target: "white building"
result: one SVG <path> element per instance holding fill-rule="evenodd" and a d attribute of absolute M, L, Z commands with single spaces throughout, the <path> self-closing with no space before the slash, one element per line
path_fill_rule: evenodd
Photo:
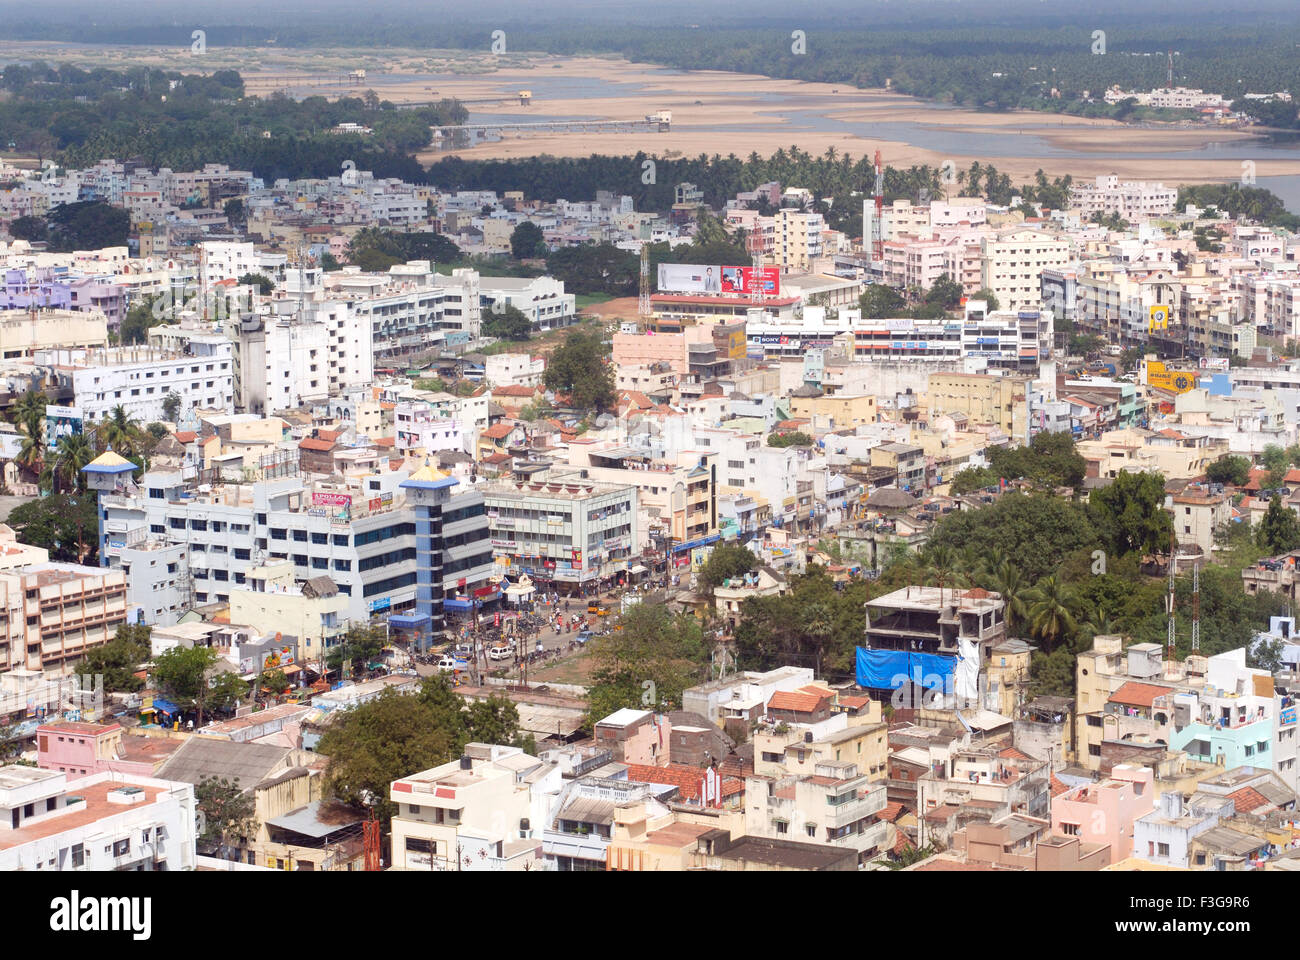
<path fill-rule="evenodd" d="M 194 870 L 196 862 L 196 803 L 193 784 L 108 772 L 81 777 L 70 790 L 66 773 L 13 765 L 0 767 L 0 871 L 173 871 Z"/>
<path fill-rule="evenodd" d="M 146 348 L 123 347 L 97 351 L 51 351 L 37 355 L 37 364 L 51 364 L 51 378 L 65 388 L 70 387 L 74 396 L 73 405 L 81 409 L 85 421 L 99 421 L 109 416 L 114 408 L 122 405 L 130 417 L 142 423 L 167 420 L 163 405 L 165 398 L 173 392 L 181 399 L 181 411 L 196 407 L 208 411 L 232 413 L 234 409 L 233 345 L 223 338 L 209 337 L 190 340 L 192 354 L 164 353 Z"/>
<path fill-rule="evenodd" d="M 533 278 L 485 277 L 479 279 L 480 297 L 483 310 L 491 312 L 502 312 L 505 306 L 513 306 L 529 318 L 537 329 L 567 325 L 576 321 L 576 297 L 572 294 L 566 294 L 563 281 L 544 276 Z"/>
<path fill-rule="evenodd" d="M 534 387 L 540 385 L 545 368 L 545 359 L 527 354 L 504 353 L 487 356 L 485 363 L 485 378 L 492 386 L 519 386 Z"/>
<path fill-rule="evenodd" d="M 1174 214 L 1178 191 L 1158 183 L 1142 181 L 1120 181 L 1117 175 L 1097 176 L 1095 184 L 1082 183 L 1073 185 L 1070 192 L 1070 205 L 1087 219 L 1098 213 L 1107 216 L 1117 214 L 1126 221 L 1140 221 L 1155 217 Z"/>

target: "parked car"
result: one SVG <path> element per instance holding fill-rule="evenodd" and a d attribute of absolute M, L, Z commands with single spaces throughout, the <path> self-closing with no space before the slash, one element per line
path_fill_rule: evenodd
<path fill-rule="evenodd" d="M 513 652 L 511 648 L 504 644 L 492 645 L 488 652 L 489 659 L 496 661 L 507 660 L 513 658 Z"/>
<path fill-rule="evenodd" d="M 448 656 L 443 656 L 437 663 L 438 669 L 443 672 L 453 672 L 459 669 L 458 661 L 452 657 Z"/>
<path fill-rule="evenodd" d="M 584 629 L 577 634 L 576 639 L 579 644 L 585 645 L 593 636 L 592 632 L 588 629 Z"/>
<path fill-rule="evenodd" d="M 473 645 L 468 643 L 457 643 L 453 651 L 455 656 L 463 658 L 469 658 L 473 656 L 474 650 Z"/>

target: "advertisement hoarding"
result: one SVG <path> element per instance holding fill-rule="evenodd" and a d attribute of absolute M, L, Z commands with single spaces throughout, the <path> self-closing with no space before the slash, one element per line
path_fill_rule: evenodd
<path fill-rule="evenodd" d="M 680 264 L 664 264 L 658 265 L 657 290 L 662 293 L 674 293 L 708 295 L 723 295 L 730 294 L 749 295 L 756 293 L 766 296 L 778 296 L 780 291 L 779 267 L 765 266 L 756 271 L 752 266 Z"/>
<path fill-rule="evenodd" d="M 312 501 L 313 505 L 329 506 L 341 506 L 350 507 L 352 504 L 352 497 L 348 494 L 322 493 L 317 492 L 312 494 Z"/>
<path fill-rule="evenodd" d="M 56 449 L 58 442 L 62 437 L 81 433 L 83 428 L 83 415 L 80 408 L 49 405 L 46 409 L 46 438 L 48 449 L 52 450 Z"/>

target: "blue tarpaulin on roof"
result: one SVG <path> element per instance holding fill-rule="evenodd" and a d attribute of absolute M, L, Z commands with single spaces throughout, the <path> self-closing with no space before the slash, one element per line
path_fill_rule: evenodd
<path fill-rule="evenodd" d="M 956 657 L 916 652 L 881 650 L 872 650 L 859 647 L 856 653 L 856 678 L 859 686 L 874 689 L 897 689 L 908 681 L 929 689 L 942 686 L 951 689 Z"/>
<path fill-rule="evenodd" d="M 155 697 L 153 701 L 153 706 L 155 710 L 170 714 L 174 714 L 178 713 L 178 707 L 172 702 L 163 698 Z"/>

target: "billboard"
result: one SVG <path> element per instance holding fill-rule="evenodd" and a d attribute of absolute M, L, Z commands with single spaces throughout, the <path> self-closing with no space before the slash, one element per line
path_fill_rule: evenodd
<path fill-rule="evenodd" d="M 1157 330 L 1167 330 L 1170 317 L 1170 306 L 1161 304 L 1159 305 L 1153 305 L 1149 307 L 1149 332 Z"/>
<path fill-rule="evenodd" d="M 665 264 L 658 265 L 658 290 L 662 292 L 707 295 L 739 294 L 749 295 L 757 292 L 765 296 L 778 296 L 780 291 L 779 268 L 775 266 L 766 266 L 756 270 L 751 266 L 698 265 L 694 264 Z"/>
<path fill-rule="evenodd" d="M 313 505 L 324 506 L 341 506 L 350 507 L 352 504 L 352 496 L 348 494 L 322 493 L 318 492 L 312 494 L 312 501 Z"/>
<path fill-rule="evenodd" d="M 62 437 L 81 433 L 83 428 L 83 415 L 79 407 L 46 406 L 46 436 L 47 446 L 50 451 L 56 449 L 58 442 Z"/>

